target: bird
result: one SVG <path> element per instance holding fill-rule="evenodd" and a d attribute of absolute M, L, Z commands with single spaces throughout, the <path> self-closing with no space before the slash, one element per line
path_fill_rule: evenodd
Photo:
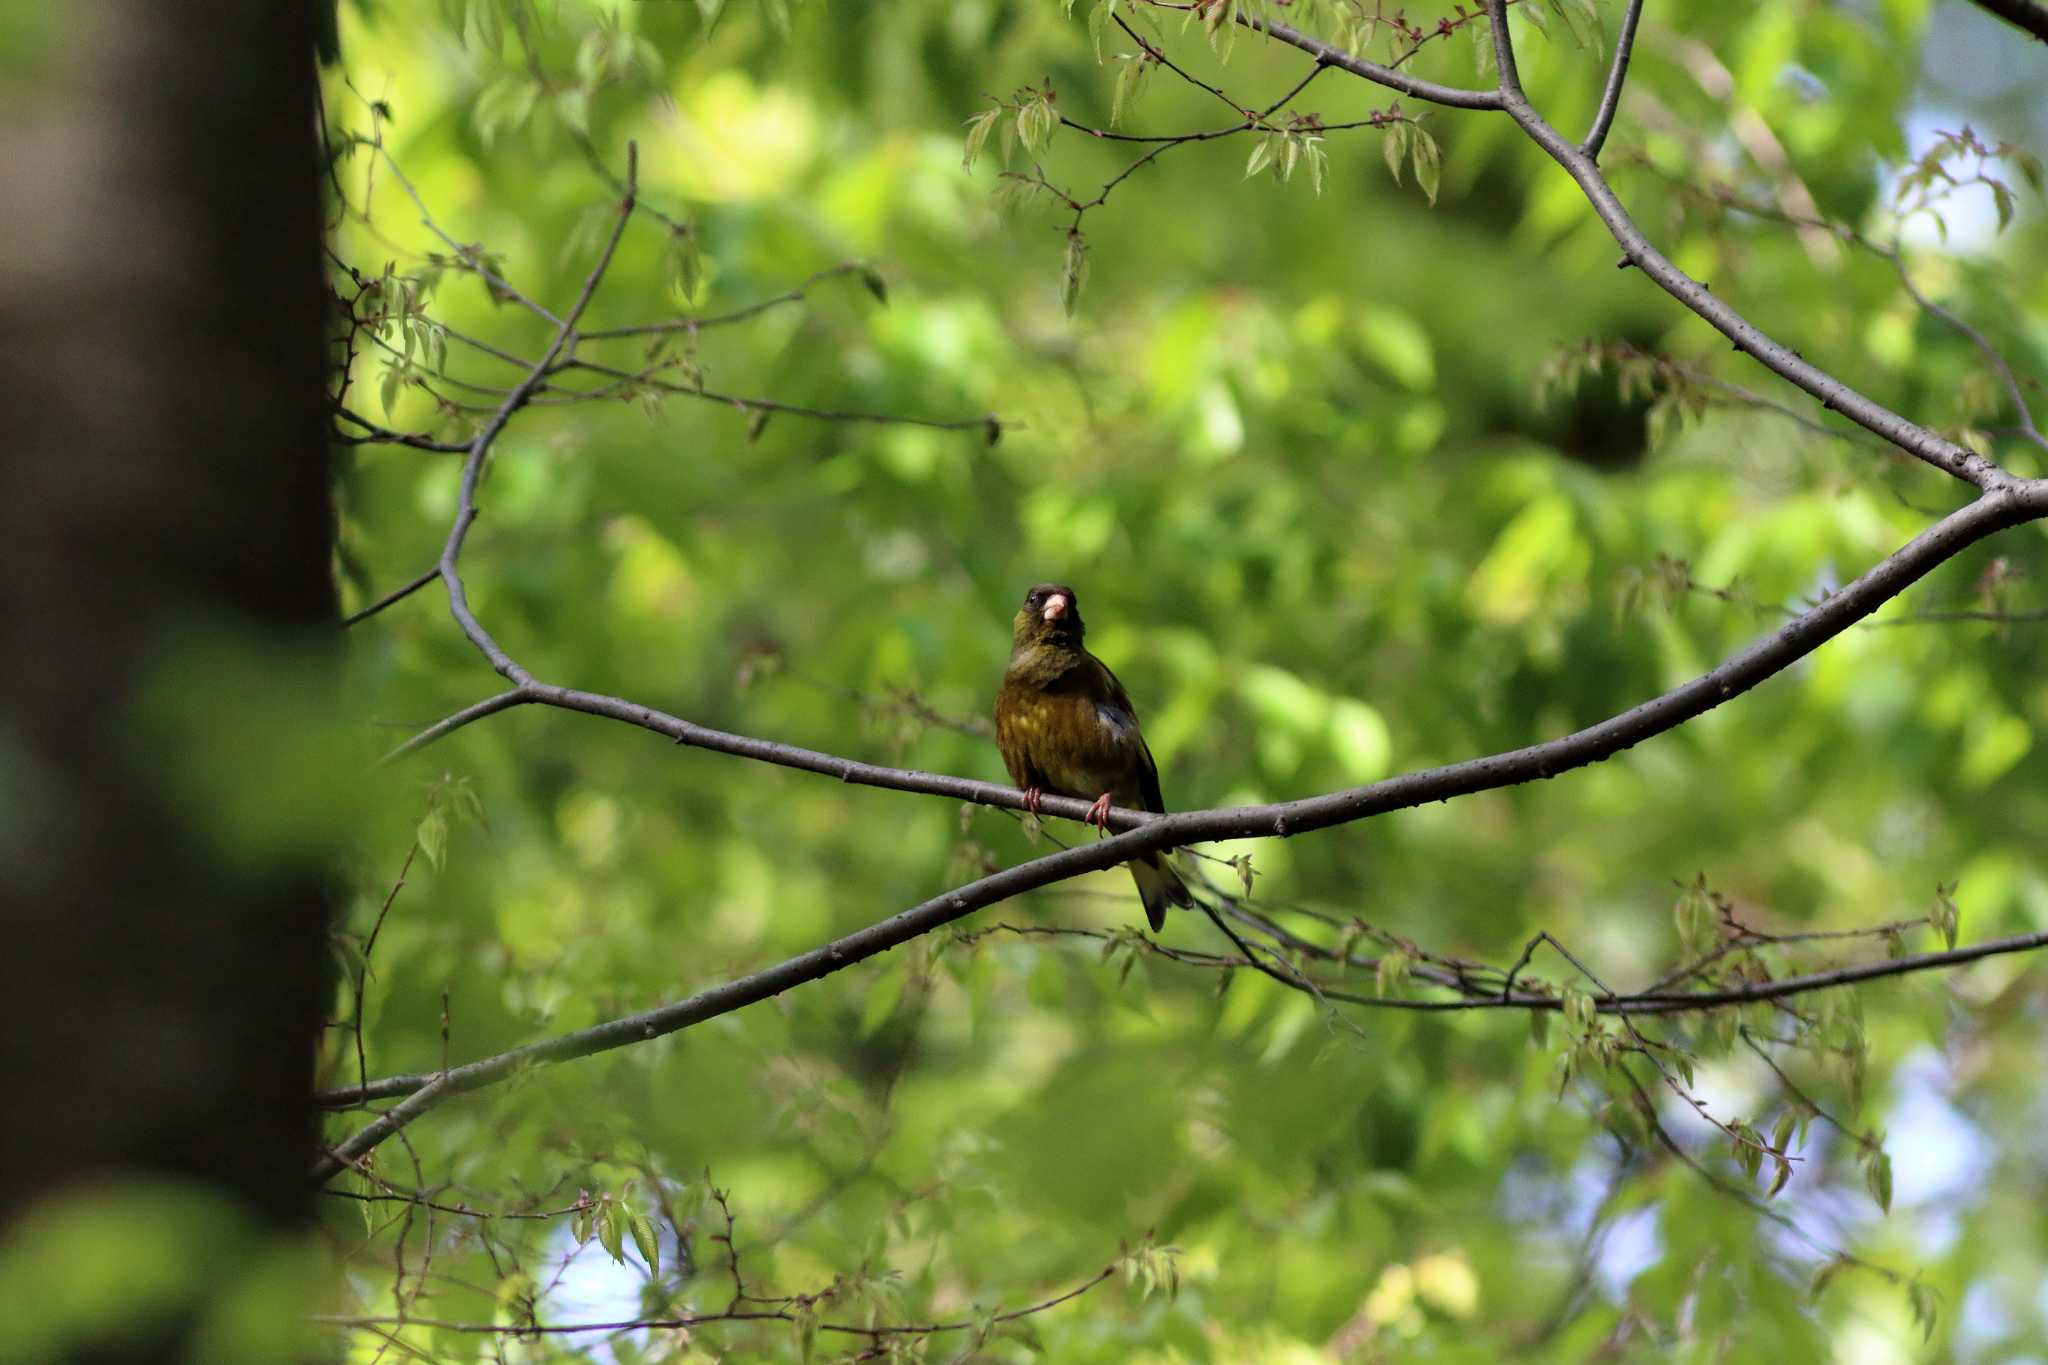
<path fill-rule="evenodd" d="M 1040 583 L 1030 589 L 1013 620 L 1013 647 L 993 706 L 997 743 L 1013 783 L 1024 790 L 1026 809 L 1035 815 L 1045 792 L 1094 801 L 1086 819 L 1107 831 L 1107 814 L 1112 804 L 1165 814 L 1156 764 L 1143 737 L 1129 694 L 1109 668 L 1083 647 L 1084 627 L 1075 590 L 1060 583 Z M 1187 887 L 1160 852 L 1150 852 L 1129 863 L 1152 931 L 1163 930 L 1168 905 L 1195 906 Z"/>

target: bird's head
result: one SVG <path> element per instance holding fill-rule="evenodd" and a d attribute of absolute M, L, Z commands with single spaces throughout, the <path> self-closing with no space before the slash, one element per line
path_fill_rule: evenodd
<path fill-rule="evenodd" d="M 1081 645 L 1084 628 L 1073 588 L 1054 583 L 1042 583 L 1031 588 L 1013 621 L 1013 644 L 1020 648 L 1041 644 L 1077 648 Z"/>

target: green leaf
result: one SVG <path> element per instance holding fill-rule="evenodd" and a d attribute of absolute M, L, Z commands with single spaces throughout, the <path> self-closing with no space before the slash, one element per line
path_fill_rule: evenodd
<path fill-rule="evenodd" d="M 1954 883 L 1937 885 L 1937 896 L 1935 906 L 1929 915 L 1930 926 L 1941 936 L 1947 948 L 1953 950 L 1956 946 L 1959 934 L 1959 907 L 1953 896 L 1956 887 Z"/>
<path fill-rule="evenodd" d="M 1604 27 L 1597 0 L 1567 0 L 1567 21 L 1571 22 L 1571 13 L 1576 12 L 1580 17 L 1580 23 L 1574 25 L 1575 34 L 1584 31 L 1583 45 L 1591 47 L 1596 56 L 1605 56 Z"/>
<path fill-rule="evenodd" d="M 998 106 L 965 121 L 968 128 L 962 165 L 963 170 L 971 170 L 982 149 L 991 130 L 995 127 L 1005 111 Z"/>
<path fill-rule="evenodd" d="M 1119 57 L 1122 64 L 1113 83 L 1111 115 L 1111 126 L 1120 126 L 1126 113 L 1133 108 L 1148 79 L 1153 64 L 1140 52 Z"/>
<path fill-rule="evenodd" d="M 1916 1325 L 1921 1327 L 1923 1342 L 1929 1342 L 1937 1322 L 1938 1312 L 1938 1296 L 1931 1286 L 1916 1277 L 1906 1287 L 1910 1313 Z"/>
<path fill-rule="evenodd" d="M 1866 1186 L 1873 1199 L 1884 1212 L 1889 1213 L 1893 1191 L 1892 1167 L 1889 1156 L 1880 1148 L 1872 1148 L 1867 1157 L 1865 1170 Z"/>
<path fill-rule="evenodd" d="M 1282 135 L 1277 133 L 1267 133 L 1256 141 L 1247 160 L 1244 176 L 1247 180 L 1256 175 L 1274 161 L 1278 148 L 1277 144 L 1282 140 Z"/>
<path fill-rule="evenodd" d="M 530 1303 L 535 1293 L 536 1287 L 531 1277 L 523 1271 L 515 1271 L 501 1278 L 496 1289 L 495 1299 L 500 1308 L 509 1310 Z"/>
<path fill-rule="evenodd" d="M 1711 896 L 1703 872 L 1697 874 L 1693 882 L 1684 886 L 1674 906 L 1674 918 L 1682 951 L 1695 956 L 1706 953 L 1715 946 L 1717 924 Z"/>
<path fill-rule="evenodd" d="M 1562 1005 L 1565 1018 L 1575 1034 L 1584 1035 L 1593 1027 L 1596 1017 L 1595 1002 L 1587 992 L 1577 987 L 1567 987 L 1562 994 Z"/>
<path fill-rule="evenodd" d="M 1058 117 L 1048 96 L 1042 94 L 1028 101 L 1016 114 L 1015 122 L 1018 136 L 1026 149 L 1033 157 L 1043 154 L 1057 125 Z"/>
<path fill-rule="evenodd" d="M 685 227 L 671 231 L 666 246 L 663 262 L 664 273 L 671 293 L 683 306 L 693 305 L 697 300 L 702 281 L 702 263 L 695 232 Z"/>
<path fill-rule="evenodd" d="M 1602 30 L 1598 11 L 1586 0 L 1550 0 L 1551 8 L 1563 22 L 1574 45 L 1579 48 L 1593 48 L 1597 51 L 1601 46 Z M 1536 7 L 1529 4 L 1524 10 L 1534 19 Z"/>
<path fill-rule="evenodd" d="M 1237 26 L 1236 21 L 1240 10 L 1241 0 L 1212 0 L 1204 16 L 1204 23 L 1210 39 L 1212 50 L 1219 51 L 1222 58 L 1226 62 L 1234 46 Z"/>
<path fill-rule="evenodd" d="M 659 1239 L 652 1220 L 645 1214 L 636 1210 L 628 1214 L 628 1224 L 634 1243 L 651 1274 L 659 1274 Z"/>
<path fill-rule="evenodd" d="M 524 75 L 507 76 L 487 86 L 476 99 L 472 116 L 480 138 L 486 147 L 494 145 L 501 132 L 525 126 L 543 92 L 540 83 Z"/>
<path fill-rule="evenodd" d="M 623 1250 L 624 1221 L 618 1201 L 608 1197 L 604 1202 L 597 1219 L 597 1233 L 600 1244 L 615 1262 L 623 1264 L 625 1260 Z"/>
<path fill-rule="evenodd" d="M 442 869 L 448 834 L 448 821 L 445 809 L 436 803 L 421 819 L 416 829 L 416 843 L 436 870 Z"/>
<path fill-rule="evenodd" d="M 1732 1132 L 1731 1141 L 1746 1178 L 1753 1181 L 1760 1169 L 1763 1153 L 1753 1129 L 1745 1122 L 1738 1120 L 1730 1125 Z"/>
<path fill-rule="evenodd" d="M 1410 130 L 1410 125 L 1406 123 L 1393 123 L 1385 129 L 1382 136 L 1382 151 L 1389 170 L 1397 186 L 1401 183 L 1403 162 L 1405 158 Z"/>
<path fill-rule="evenodd" d="M 1061 301 L 1064 313 L 1070 318 L 1074 315 L 1088 271 L 1088 265 L 1085 240 L 1081 231 L 1069 230 L 1062 273 L 1061 290 Z"/>
<path fill-rule="evenodd" d="M 1116 6 L 1116 0 L 1099 0 L 1090 11 L 1087 22 L 1087 26 L 1093 45 L 1098 65 L 1104 60 L 1103 40 Z M 1070 9 L 1072 0 L 1068 0 Z"/>
<path fill-rule="evenodd" d="M 579 44 L 575 64 L 579 80 L 586 86 L 596 86 L 606 74 L 610 29 L 602 25 L 587 32 Z"/>
<path fill-rule="evenodd" d="M 1788 1107 L 1782 1111 L 1774 1127 L 1770 1144 L 1773 1149 L 1779 1152 L 1788 1151 L 1787 1145 L 1793 1135 L 1798 1116 L 1797 1111 Z"/>
<path fill-rule="evenodd" d="M 503 42 L 503 29 L 498 0 L 468 0 L 463 29 L 465 46 L 476 50 L 487 56 L 495 56 L 501 51 Z"/>
<path fill-rule="evenodd" d="M 630 41 L 630 52 L 631 64 L 641 77 L 651 84 L 659 83 L 663 73 L 663 64 L 659 48 L 645 35 L 633 34 Z"/>
<path fill-rule="evenodd" d="M 2044 181 L 2042 162 L 2038 157 L 2023 149 L 2015 149 L 2012 154 L 2012 158 L 2023 179 L 2037 195 L 2043 192 Z"/>
<path fill-rule="evenodd" d="M 815 1359 L 819 1324 L 818 1309 L 814 1303 L 804 1302 L 795 1309 L 794 1323 L 798 1341 L 799 1357 L 803 1365 L 811 1365 Z"/>
<path fill-rule="evenodd" d="M 587 135 L 589 131 L 589 120 L 591 92 L 584 88 L 572 88 L 560 92 L 556 97 L 556 112 L 566 126 L 579 133 Z"/>
<path fill-rule="evenodd" d="M 1412 159 L 1417 182 L 1432 206 L 1436 203 L 1440 178 L 1440 153 L 1437 143 L 1427 130 L 1417 125 L 1407 125 L 1413 128 L 1414 140 Z"/>

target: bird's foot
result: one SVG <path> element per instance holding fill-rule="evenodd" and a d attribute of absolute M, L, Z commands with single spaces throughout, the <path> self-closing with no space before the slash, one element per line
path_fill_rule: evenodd
<path fill-rule="evenodd" d="M 1039 816 L 1043 793 L 1040 788 L 1034 786 L 1023 789 L 1023 804 L 1026 812 L 1034 817 Z"/>
<path fill-rule="evenodd" d="M 1097 825 L 1103 833 L 1107 834 L 1107 818 L 1112 805 L 1112 794 L 1105 792 L 1095 800 L 1084 817 L 1084 822 Z"/>

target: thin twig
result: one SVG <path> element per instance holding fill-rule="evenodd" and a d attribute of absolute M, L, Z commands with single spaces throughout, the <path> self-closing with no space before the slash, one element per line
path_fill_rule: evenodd
<path fill-rule="evenodd" d="M 416 576 L 412 580 L 345 618 L 340 623 L 341 629 L 347 629 L 379 613 L 423 588 L 441 577 L 438 564 Z"/>
<path fill-rule="evenodd" d="M 328 1325 L 375 1330 L 380 1327 L 413 1326 L 453 1332 L 514 1335 L 570 1335 L 650 1329 L 695 1327 L 719 1322 L 748 1321 L 796 1321 L 799 1314 L 791 1309 L 765 1309 L 568 1324 L 504 1324 L 383 1316 L 313 1315 L 311 1321 Z M 818 1331 L 872 1338 L 914 1335 L 933 1335 L 975 1330 L 982 1324 L 978 1321 L 948 1321 L 929 1323 L 860 1325 L 819 1322 Z M 1040 1313 L 1077 1299 L 1116 1275 L 1116 1265 L 1110 1265 L 1071 1289 L 1025 1307 L 1000 1313 L 986 1320 L 1000 1325 Z"/>
<path fill-rule="evenodd" d="M 1643 6 L 1643 0 L 1628 0 L 1621 24 L 1605 87 L 1594 120 L 1579 149 L 1587 159 L 1597 162 L 1615 117 L 1628 70 L 1637 29 Z"/>
<path fill-rule="evenodd" d="M 1934 301 L 1922 292 L 1913 279 L 1898 245 L 1881 252 L 1892 264 L 1904 288 L 1922 310 L 1943 322 L 1973 345 L 1995 371 L 2018 417 L 2018 431 L 2035 445 L 2048 449 L 2048 438 L 2037 427 L 2023 389 L 2005 357 L 1981 331 L 1957 314 Z"/>
<path fill-rule="evenodd" d="M 518 686 L 531 682 L 531 676 L 510 657 L 475 617 L 459 572 L 459 559 L 468 530 L 476 515 L 476 491 L 484 460 L 493 442 L 513 416 L 543 384 L 558 359 L 568 350 L 578 320 L 589 304 L 609 266 L 632 212 L 637 181 L 637 144 L 629 143 L 626 187 L 612 229 L 567 315 L 561 320 L 548 347 L 532 370 L 518 383 L 474 439 L 463 468 L 453 524 L 439 562 L 439 572 L 448 590 L 450 610 L 465 635 L 499 673 Z"/>
<path fill-rule="evenodd" d="M 845 262 L 817 271 L 802 282 L 783 293 L 722 314 L 683 317 L 664 322 L 586 331 L 580 334 L 587 341 L 609 340 L 675 332 L 694 333 L 749 320 L 780 306 L 803 301 L 809 292 L 820 283 L 849 274 L 864 273 L 871 268 L 862 262 Z"/>
<path fill-rule="evenodd" d="M 1532 107 L 1519 82 L 1504 0 L 1487 0 L 1500 84 L 1492 91 L 1473 92 L 1415 82 L 1414 78 L 1333 52 L 1327 45 L 1285 25 L 1246 15 L 1239 22 L 1383 86 L 1463 108 L 1504 110 L 1533 142 L 1570 174 L 1631 263 L 1692 312 L 1727 336 L 1733 345 L 1820 401 L 1909 454 L 1981 489 L 1992 490 L 2019 482 L 1998 465 L 1881 405 L 1773 339 L 1677 267 L 1638 228 L 1594 161 L 1562 136 Z"/>

